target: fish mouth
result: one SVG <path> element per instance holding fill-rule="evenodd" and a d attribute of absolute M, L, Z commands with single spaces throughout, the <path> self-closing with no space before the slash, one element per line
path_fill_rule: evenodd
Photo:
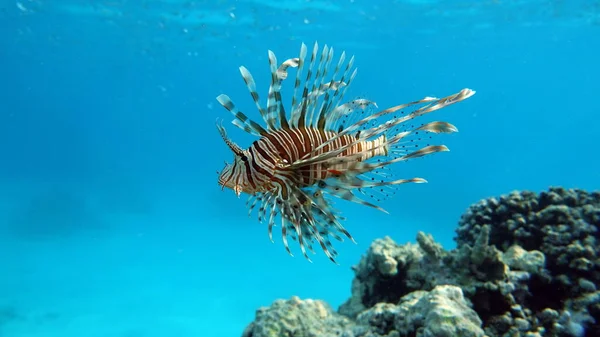
<path fill-rule="evenodd" d="M 221 188 L 222 192 L 226 188 L 232 189 L 234 191 L 238 198 L 240 197 L 242 192 L 243 192 L 243 186 L 240 184 L 231 184 L 224 180 L 220 180 L 219 179 L 218 184 Z"/>

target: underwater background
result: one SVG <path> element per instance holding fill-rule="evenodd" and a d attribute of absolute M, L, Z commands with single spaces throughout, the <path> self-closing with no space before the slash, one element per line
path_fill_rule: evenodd
<path fill-rule="evenodd" d="M 552 186 L 593 190 L 600 186 L 598 144 L 599 106 L 600 4 L 596 1 L 445 1 L 427 0 L 381 1 L 254 0 L 238 1 L 77 1 L 0 1 L 0 337 L 77 337 L 240 336 L 257 309 L 283 297 L 320 298 L 337 307 L 350 296 L 351 266 L 357 263 L 374 239 L 388 236 L 400 243 L 413 241 L 418 231 L 430 233 L 447 249 L 453 249 L 456 224 L 468 206 L 481 199 L 518 190 L 542 191 Z M 452 151 L 392 166 L 395 174 L 402 178 L 423 177 L 430 183 L 400 186 L 395 196 L 381 204 L 390 214 L 338 200 L 336 204 L 347 218 L 345 225 L 358 242 L 337 244 L 339 267 L 319 253 L 308 263 L 293 244 L 294 258 L 286 253 L 277 230 L 274 244 L 269 241 L 266 226 L 248 215 L 244 197 L 238 199 L 231 190 L 221 191 L 216 174 L 232 156 L 215 129 L 216 119 L 225 119 L 232 138 L 245 148 L 254 139 L 229 125 L 232 115 L 216 103 L 215 96 L 226 92 L 249 117 L 259 118 L 237 68 L 243 64 L 254 74 L 261 97 L 266 97 L 270 76 L 266 50 L 273 50 L 280 60 L 297 56 L 302 41 L 310 46 L 316 41 L 355 56 L 358 73 L 346 97 L 365 97 L 384 108 L 429 96 L 444 97 L 467 87 L 478 91 L 471 99 L 434 113 L 430 118 L 452 122 L 461 132 L 439 138 Z"/>

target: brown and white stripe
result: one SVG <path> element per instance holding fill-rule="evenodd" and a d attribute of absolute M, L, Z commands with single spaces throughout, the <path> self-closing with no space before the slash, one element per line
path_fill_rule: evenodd
<path fill-rule="evenodd" d="M 368 179 L 363 175 L 378 173 L 378 170 L 394 163 L 449 150 L 443 145 L 430 145 L 405 150 L 399 146 L 418 133 L 450 133 L 458 131 L 452 124 L 437 121 L 401 130 L 397 127 L 414 119 L 471 97 L 475 92 L 467 88 L 444 98 L 427 97 L 362 116 L 366 108 L 377 105 L 368 99 L 358 99 L 345 103 L 341 103 L 345 94 L 356 75 L 353 56 L 346 62 L 346 56 L 343 52 L 333 67 L 334 49 L 324 45 L 319 56 L 319 48 L 316 42 L 309 56 L 306 45 L 301 45 L 299 57 L 286 60 L 278 68 L 276 55 L 269 50 L 268 57 L 271 75 L 266 106 L 261 105 L 253 76 L 243 65 L 238 69 L 264 122 L 264 127 L 248 118 L 225 93 L 216 97 L 220 104 L 234 115 L 233 125 L 259 138 L 247 149 L 242 149 L 229 139 L 223 127 L 218 125 L 220 134 L 234 155 L 234 162 L 227 165 L 219 175 L 219 184 L 234 190 L 238 196 L 242 193 L 250 194 L 248 206 L 251 211 L 257 205 L 259 219 L 268 221 L 269 239 L 277 216 L 281 219 L 282 240 L 286 249 L 291 255 L 287 239 L 289 229 L 298 241 L 303 254 L 308 259 L 305 248 L 311 249 L 315 240 L 334 263 L 336 253 L 331 244 L 329 237 L 341 240 L 341 235 L 353 240 L 350 234 L 341 224 L 341 217 L 325 196 L 334 196 L 385 211 L 380 207 L 356 197 L 355 191 L 364 192 L 365 188 L 382 188 L 400 184 L 426 182 L 421 178 L 388 180 L 382 179 Z M 282 82 L 289 77 L 288 70 L 297 67 L 289 115 L 284 106 L 281 93 Z M 411 114 L 396 116 L 396 113 L 407 108 L 415 109 Z M 389 118 L 381 123 L 380 118 Z"/>

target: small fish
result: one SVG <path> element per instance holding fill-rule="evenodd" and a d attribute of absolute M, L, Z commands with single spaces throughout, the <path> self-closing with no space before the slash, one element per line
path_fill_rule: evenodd
<path fill-rule="evenodd" d="M 248 194 L 249 215 L 258 206 L 258 220 L 267 222 L 269 238 L 273 241 L 272 228 L 280 221 L 284 248 L 292 255 L 288 242 L 288 236 L 297 241 L 304 257 L 310 261 L 307 251 L 314 253 L 313 245 L 317 243 L 330 260 L 336 263 L 337 253 L 329 239 L 343 241 L 344 237 L 356 242 L 341 223 L 344 219 L 332 205 L 332 196 L 384 211 L 379 205 L 360 197 L 366 196 L 378 201 L 393 193 L 394 186 L 406 183 L 425 183 L 423 178 L 392 179 L 386 170 L 389 165 L 438 152 L 449 151 L 445 145 L 422 145 L 433 134 L 458 132 L 457 128 L 446 122 L 436 121 L 416 126 L 408 124 L 413 119 L 464 100 L 476 93 L 469 88 L 443 98 L 429 97 L 377 111 L 368 110 L 378 107 L 375 103 L 363 98 L 341 103 L 345 94 L 357 74 L 352 56 L 346 64 L 346 55 L 343 51 L 338 60 L 334 62 L 334 50 L 325 45 L 320 52 L 317 42 L 307 58 L 307 46 L 302 43 L 299 57 L 288 59 L 278 66 L 275 54 L 268 50 L 271 78 L 266 107 L 261 105 L 253 76 L 243 65 L 238 69 L 264 122 L 264 126 L 252 120 L 239 110 L 226 94 L 219 95 L 216 100 L 234 116 L 233 124 L 258 138 L 248 149 L 242 149 L 228 137 L 224 127 L 217 122 L 219 133 L 234 155 L 234 160 L 219 173 L 218 183 L 221 187 L 232 189 L 239 198 L 242 193 Z M 288 115 L 281 93 L 282 82 L 289 77 L 289 68 L 297 68 Z"/>

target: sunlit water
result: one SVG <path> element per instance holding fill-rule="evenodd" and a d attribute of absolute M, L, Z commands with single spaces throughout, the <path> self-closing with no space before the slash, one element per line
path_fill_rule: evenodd
<path fill-rule="evenodd" d="M 388 235 L 398 242 L 413 241 L 418 230 L 427 231 L 448 248 L 453 248 L 454 227 L 467 206 L 479 199 L 520 189 L 541 190 L 553 185 L 597 190 L 600 180 L 597 140 L 598 108 L 594 105 L 600 74 L 596 59 L 600 49 L 600 9 L 595 1 L 261 1 L 21 1 L 0 3 L 0 335 L 10 337 L 70 337 L 239 336 L 259 306 L 292 296 L 324 299 L 336 307 L 350 295 L 351 269 L 374 239 Z M 301 41 L 310 45 L 315 41 L 355 55 L 359 73 L 348 96 L 370 98 L 382 108 L 428 96 L 445 96 L 467 87 L 477 90 L 477 96 L 430 116 L 456 124 L 460 132 L 440 140 L 453 151 L 396 165 L 394 174 L 407 178 L 420 175 L 430 183 L 400 187 L 395 197 L 382 204 L 391 214 L 337 202 L 348 218 L 346 226 L 359 242 L 338 244 L 340 266 L 333 265 L 320 253 L 308 264 L 293 245 L 296 258 L 287 255 L 277 235 L 275 245 L 269 241 L 266 226 L 247 216 L 245 200 L 217 187 L 216 174 L 232 156 L 215 129 L 216 118 L 232 118 L 214 99 L 220 93 L 230 94 L 248 115 L 258 117 L 237 68 L 243 64 L 252 71 L 264 98 L 270 79 L 266 50 L 271 49 L 282 59 L 297 56 Z M 253 139 L 232 127 L 229 135 L 246 147 Z"/>

